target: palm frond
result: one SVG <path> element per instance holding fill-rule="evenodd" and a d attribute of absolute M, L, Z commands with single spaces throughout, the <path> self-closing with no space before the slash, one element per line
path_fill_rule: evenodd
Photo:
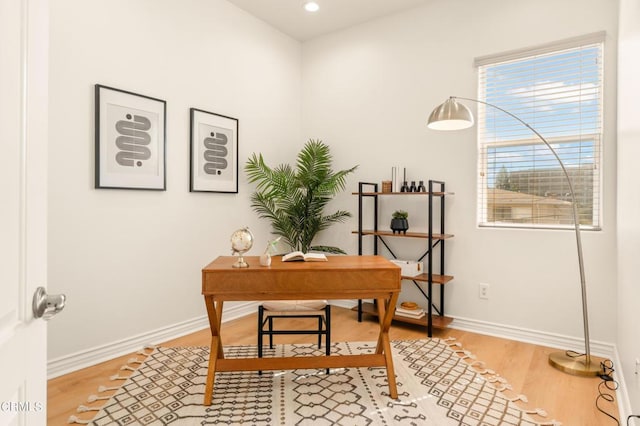
<path fill-rule="evenodd" d="M 318 140 L 309 140 L 298 155 L 297 164 L 297 177 L 304 186 L 312 188 L 317 186 L 324 182 L 331 171 L 331 165 L 332 159 L 329 147 Z"/>
<path fill-rule="evenodd" d="M 267 166 L 261 153 L 257 156 L 254 152 L 247 162 L 245 166 L 245 171 L 247 175 L 249 183 L 258 182 L 257 187 L 258 190 L 262 189 L 264 185 L 269 183 L 272 179 L 271 177 L 273 172 L 269 166 Z"/>
<path fill-rule="evenodd" d="M 329 228 L 333 224 L 338 223 L 342 223 L 348 218 L 352 216 L 350 212 L 342 211 L 338 211 L 330 215 L 323 216 L 320 224 L 319 225 L 319 230 L 323 230 Z"/>

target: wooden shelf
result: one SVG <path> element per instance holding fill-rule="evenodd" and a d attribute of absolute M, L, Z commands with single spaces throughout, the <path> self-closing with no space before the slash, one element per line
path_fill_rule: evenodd
<path fill-rule="evenodd" d="M 424 239 L 428 239 L 428 233 L 416 232 L 399 233 L 395 233 L 392 231 L 384 231 L 364 230 L 360 233 L 363 235 L 371 235 L 391 237 L 419 238 Z M 441 240 L 453 238 L 455 236 L 452 234 L 432 234 L 432 238 L 435 240 Z M 358 231 L 352 231 L 353 234 L 358 234 Z"/>
<path fill-rule="evenodd" d="M 453 280 L 454 276 L 446 275 L 432 274 L 432 282 L 435 284 L 439 284 L 443 285 L 447 283 L 452 280 Z M 428 282 L 428 273 L 424 273 L 416 276 L 402 276 L 401 278 L 404 280 L 409 280 L 421 282 Z"/>
<path fill-rule="evenodd" d="M 446 316 L 432 315 L 432 323 L 434 328 L 441 329 L 447 328 L 449 324 L 453 321 L 453 318 L 447 317 Z M 406 317 L 404 316 L 394 315 L 394 320 L 396 321 L 414 324 L 423 326 L 427 327 L 427 316 L 417 319 Z M 374 304 L 367 302 L 362 302 L 362 312 L 369 315 L 378 316 L 378 312 Z M 352 307 L 352 310 L 358 312 L 358 306 Z"/>

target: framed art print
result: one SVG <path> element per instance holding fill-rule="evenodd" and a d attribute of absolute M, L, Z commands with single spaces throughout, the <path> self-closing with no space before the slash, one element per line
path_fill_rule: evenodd
<path fill-rule="evenodd" d="M 238 120 L 233 118 L 197 109 L 191 107 L 190 112 L 191 143 L 190 148 L 190 192 L 207 192 L 238 193 Z"/>
<path fill-rule="evenodd" d="M 166 160 L 165 156 L 166 140 L 166 101 L 96 84 L 95 93 L 95 188 L 102 188 L 166 190 Z"/>

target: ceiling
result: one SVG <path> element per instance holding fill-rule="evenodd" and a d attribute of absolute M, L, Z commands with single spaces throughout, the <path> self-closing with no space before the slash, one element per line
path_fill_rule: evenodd
<path fill-rule="evenodd" d="M 314 13 L 306 12 L 303 7 L 305 0 L 228 0 L 228 1 L 297 40 L 304 41 L 325 34 L 359 24 L 380 17 L 391 14 L 423 4 L 429 0 L 315 0 L 320 6 L 320 10 Z"/>

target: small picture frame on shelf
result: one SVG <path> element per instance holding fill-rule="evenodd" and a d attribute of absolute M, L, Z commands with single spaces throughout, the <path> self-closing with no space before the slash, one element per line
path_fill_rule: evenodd
<path fill-rule="evenodd" d="M 118 89 L 96 84 L 95 89 L 95 188 L 166 190 L 166 160 L 165 156 L 166 138 L 166 101 Z"/>
<path fill-rule="evenodd" d="M 190 192 L 238 193 L 238 134 L 239 126 L 238 119 L 197 109 L 191 107 L 190 112 Z"/>

